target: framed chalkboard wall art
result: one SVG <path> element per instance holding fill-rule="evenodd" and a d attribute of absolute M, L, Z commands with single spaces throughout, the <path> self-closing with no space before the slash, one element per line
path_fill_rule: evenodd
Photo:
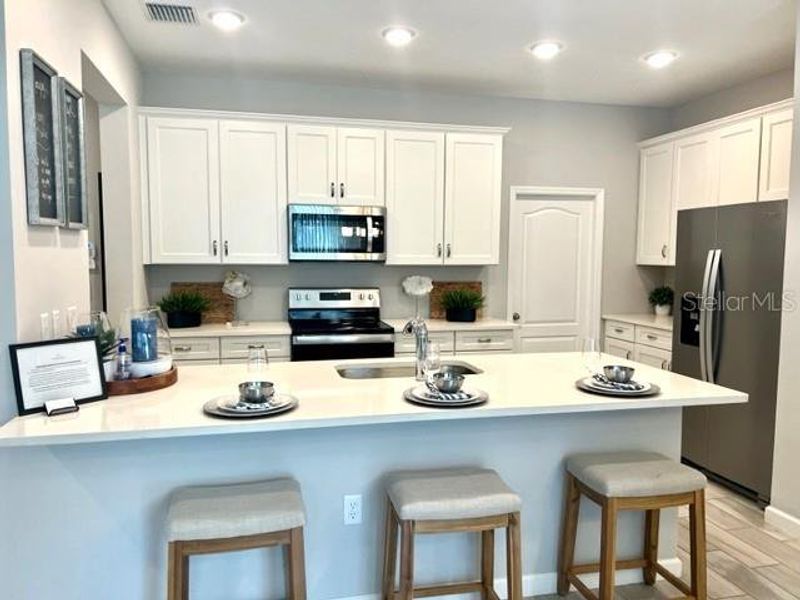
<path fill-rule="evenodd" d="M 65 224 L 65 210 L 63 190 L 64 184 L 61 155 L 62 151 L 61 133 L 59 127 L 58 79 L 56 71 L 30 49 L 20 50 L 23 126 L 28 214 L 28 224 L 37 225 L 59 226 Z"/>
<path fill-rule="evenodd" d="M 62 144 L 62 161 L 63 167 L 66 226 L 73 229 L 83 229 L 88 227 L 88 214 L 84 133 L 84 104 L 83 95 L 63 77 L 58 77 L 58 96 L 60 105 L 59 120 Z"/>

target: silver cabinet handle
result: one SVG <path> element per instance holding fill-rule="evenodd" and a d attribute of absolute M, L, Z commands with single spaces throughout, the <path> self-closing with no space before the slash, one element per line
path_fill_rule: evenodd
<path fill-rule="evenodd" d="M 666 360 L 662 360 L 661 367 L 662 370 L 666 370 L 667 368 L 667 362 Z"/>
<path fill-rule="evenodd" d="M 630 360 L 631 356 L 631 352 L 627 350 L 625 356 L 626 360 Z"/>
<path fill-rule="evenodd" d="M 667 253 L 668 247 L 665 243 L 662 247 L 661 252 L 662 257 L 665 258 L 667 257 Z"/>
<path fill-rule="evenodd" d="M 224 250 L 224 255 L 227 256 L 229 255 L 229 244 L 227 240 L 225 241 L 224 242 L 223 248 Z"/>
<path fill-rule="evenodd" d="M 478 338 L 477 342 L 483 344 L 490 343 L 492 342 L 492 338 Z"/>
<path fill-rule="evenodd" d="M 217 240 L 213 240 L 212 247 L 213 256 L 217 256 L 218 254 L 218 242 Z"/>
<path fill-rule="evenodd" d="M 624 333 L 624 329 L 620 328 L 615 328 L 614 331 L 619 334 L 623 334 Z"/>
<path fill-rule="evenodd" d="M 512 316 L 512 320 L 515 321 L 519 321 L 521 317 L 521 316 L 518 312 L 514 312 Z"/>
<path fill-rule="evenodd" d="M 655 341 L 659 340 L 658 339 L 658 337 L 652 334 L 647 334 L 646 336 L 648 340 Z"/>
<path fill-rule="evenodd" d="M 189 352 L 192 350 L 192 346 L 182 345 L 176 345 L 178 346 L 173 346 L 173 351 L 176 352 Z"/>
<path fill-rule="evenodd" d="M 340 198 L 344 198 L 345 196 L 345 185 L 342 181 L 342 183 L 340 183 Z"/>
<path fill-rule="evenodd" d="M 450 256 L 451 258 L 452 252 L 451 244 L 449 242 L 446 246 L 446 255 L 449 259 Z"/>
<path fill-rule="evenodd" d="M 439 243 L 437 245 L 437 257 L 442 257 L 442 245 L 443 244 Z"/>
<path fill-rule="evenodd" d="M 332 182 L 330 184 L 330 196 L 331 198 L 335 198 L 335 184 L 336 183 Z"/>

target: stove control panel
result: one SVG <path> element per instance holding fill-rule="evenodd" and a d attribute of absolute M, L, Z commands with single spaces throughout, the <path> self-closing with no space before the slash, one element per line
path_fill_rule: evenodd
<path fill-rule="evenodd" d="M 376 288 L 315 288 L 309 289 L 289 288 L 289 309 L 356 308 L 380 308 L 380 290 Z"/>

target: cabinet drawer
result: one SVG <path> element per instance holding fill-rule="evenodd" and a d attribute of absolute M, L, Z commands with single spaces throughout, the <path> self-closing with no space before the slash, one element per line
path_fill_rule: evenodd
<path fill-rule="evenodd" d="M 606 321 L 605 326 L 605 336 L 610 338 L 619 339 L 617 340 L 635 341 L 635 328 L 632 324 L 616 321 Z"/>
<path fill-rule="evenodd" d="M 454 350 L 454 336 L 453 332 L 445 332 L 440 331 L 436 332 L 429 332 L 429 341 L 439 344 L 441 353 L 452 354 Z M 416 350 L 416 341 L 414 336 L 401 333 L 395 333 L 395 355 L 410 354 L 415 354 Z"/>
<path fill-rule="evenodd" d="M 183 366 L 204 366 L 219 365 L 220 361 L 217 359 L 178 360 L 177 360 L 173 359 L 173 364 L 178 367 Z"/>
<path fill-rule="evenodd" d="M 605 341 L 604 348 L 604 353 L 628 360 L 632 360 L 635 352 L 635 344 L 632 342 L 607 337 Z"/>
<path fill-rule="evenodd" d="M 247 365 L 247 357 L 239 359 L 224 359 L 220 361 L 222 365 Z M 269 359 L 270 364 L 275 364 L 280 363 L 289 362 L 290 360 L 288 356 L 278 357 L 274 357 L 270 356 Z"/>
<path fill-rule="evenodd" d="M 634 352 L 634 360 L 641 363 L 661 369 L 667 370 L 671 370 L 671 365 L 672 357 L 671 352 L 662 349 L 636 344 Z"/>
<path fill-rule="evenodd" d="M 221 339 L 221 359 L 233 359 L 246 360 L 248 356 L 250 346 L 261 345 L 265 347 L 269 359 L 290 356 L 290 340 L 289 336 L 274 336 L 240 337 L 225 337 Z"/>
<path fill-rule="evenodd" d="M 672 332 L 666 330 L 637 326 L 636 329 L 636 343 L 671 351 L 672 347 Z"/>
<path fill-rule="evenodd" d="M 455 333 L 455 344 L 456 352 L 483 351 L 513 351 L 514 339 L 513 331 L 496 330 L 494 331 L 460 331 Z"/>
<path fill-rule="evenodd" d="M 202 360 L 218 360 L 220 356 L 220 347 L 219 338 L 212 337 L 208 338 L 183 338 L 175 337 L 171 339 L 172 351 L 174 359 L 179 361 Z"/>

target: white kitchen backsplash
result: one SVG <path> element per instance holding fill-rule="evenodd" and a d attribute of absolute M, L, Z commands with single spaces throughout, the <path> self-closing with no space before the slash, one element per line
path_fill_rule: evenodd
<path fill-rule="evenodd" d="M 414 300 L 402 291 L 402 280 L 409 275 L 423 275 L 431 277 L 435 281 L 481 281 L 487 298 L 486 316 L 503 317 L 505 291 L 494 301 L 488 285 L 490 270 L 498 267 L 434 267 L 390 266 L 365 263 L 296 263 L 286 266 L 221 266 L 151 265 L 146 268 L 149 302 L 155 302 L 168 292 L 171 282 L 222 282 L 227 271 L 233 269 L 250 275 L 253 294 L 239 302 L 240 318 L 247 320 L 285 320 L 287 312 L 287 288 L 292 287 L 378 287 L 382 292 L 382 318 L 404 318 L 412 316 L 415 310 Z M 422 311 L 427 317 L 427 304 Z"/>

